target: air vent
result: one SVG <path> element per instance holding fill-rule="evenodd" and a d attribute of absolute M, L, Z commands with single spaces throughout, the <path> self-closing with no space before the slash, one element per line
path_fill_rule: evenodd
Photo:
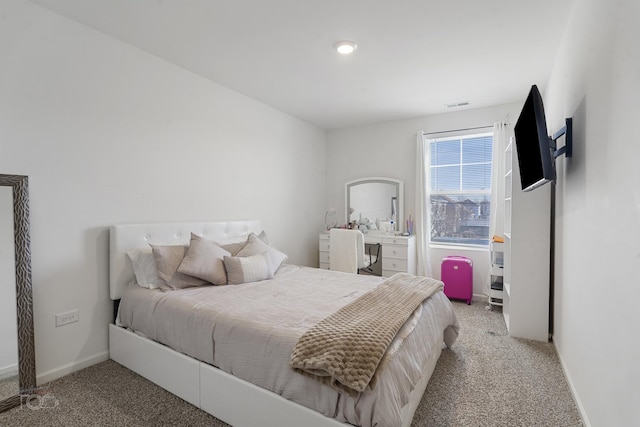
<path fill-rule="evenodd" d="M 458 103 L 454 103 L 446 104 L 447 109 L 448 108 L 456 108 L 466 106 L 470 105 L 469 104 L 469 102 L 456 102 Z"/>

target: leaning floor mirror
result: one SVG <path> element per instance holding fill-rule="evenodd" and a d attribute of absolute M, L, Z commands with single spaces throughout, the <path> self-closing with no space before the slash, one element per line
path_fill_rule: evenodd
<path fill-rule="evenodd" d="M 28 180 L 26 176 L 0 174 L 0 340 L 3 344 L 0 348 L 0 413 L 20 404 L 22 395 L 29 392 L 36 387 L 33 319 L 29 211 Z"/>

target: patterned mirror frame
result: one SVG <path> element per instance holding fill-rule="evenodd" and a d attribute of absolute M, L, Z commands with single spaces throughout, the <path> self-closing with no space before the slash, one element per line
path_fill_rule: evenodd
<path fill-rule="evenodd" d="M 15 255 L 16 295 L 17 313 L 19 381 L 20 394 L 0 401 L 0 413 L 20 404 L 22 394 L 29 394 L 36 388 L 36 379 L 32 295 L 31 253 L 30 234 L 28 176 L 0 174 L 0 186 L 9 186 L 13 188 L 13 204 L 14 226 Z"/>

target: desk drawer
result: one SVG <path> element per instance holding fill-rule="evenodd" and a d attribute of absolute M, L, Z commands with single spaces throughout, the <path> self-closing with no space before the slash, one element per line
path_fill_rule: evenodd
<path fill-rule="evenodd" d="M 325 240 L 324 239 L 319 241 L 319 249 L 321 252 L 324 251 L 329 252 L 330 250 L 330 242 L 327 238 L 327 240 Z"/>
<path fill-rule="evenodd" d="M 382 241 L 383 245 L 395 245 L 408 246 L 408 240 L 407 238 L 395 237 L 389 236 L 391 237 L 383 237 Z"/>
<path fill-rule="evenodd" d="M 408 256 L 408 247 L 399 245 L 383 244 L 382 248 L 382 252 L 383 260 L 389 258 L 394 258 L 407 260 Z"/>
<path fill-rule="evenodd" d="M 383 242 L 383 238 L 380 236 L 368 234 L 366 234 L 365 233 L 364 238 L 365 243 L 370 244 L 374 244 L 378 243 L 382 244 Z"/>
<path fill-rule="evenodd" d="M 400 259 L 388 258 L 383 255 L 382 264 L 382 270 L 388 270 L 396 272 L 407 272 L 408 268 L 408 264 L 407 259 Z"/>
<path fill-rule="evenodd" d="M 329 263 L 330 256 L 328 251 L 323 251 L 319 252 L 319 261 L 321 264 L 324 263 Z"/>

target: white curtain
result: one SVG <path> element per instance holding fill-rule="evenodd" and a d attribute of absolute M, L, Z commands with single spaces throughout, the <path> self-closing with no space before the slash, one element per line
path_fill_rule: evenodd
<path fill-rule="evenodd" d="M 428 166 L 430 163 L 428 144 L 424 139 L 422 130 L 417 133 L 416 142 L 416 187 L 415 208 L 416 212 L 414 225 L 416 238 L 417 264 L 417 275 L 432 277 L 431 260 L 429 248 L 431 216 L 430 201 L 427 193 L 430 186 L 430 171 Z"/>
<path fill-rule="evenodd" d="M 507 144 L 507 124 L 503 122 L 495 122 L 493 128 L 493 146 L 492 169 L 491 213 L 490 218 L 489 239 L 491 240 L 494 235 L 503 236 L 504 232 L 504 212 L 505 156 L 505 151 Z M 487 277 L 485 290 L 488 295 L 490 287 L 491 278 L 489 273 Z"/>
<path fill-rule="evenodd" d="M 505 155 L 505 151 L 507 144 L 507 125 L 503 122 L 496 122 L 493 127 L 493 147 L 492 172 L 491 212 L 490 219 L 489 239 L 495 235 L 502 236 L 504 232 L 504 213 Z"/>

